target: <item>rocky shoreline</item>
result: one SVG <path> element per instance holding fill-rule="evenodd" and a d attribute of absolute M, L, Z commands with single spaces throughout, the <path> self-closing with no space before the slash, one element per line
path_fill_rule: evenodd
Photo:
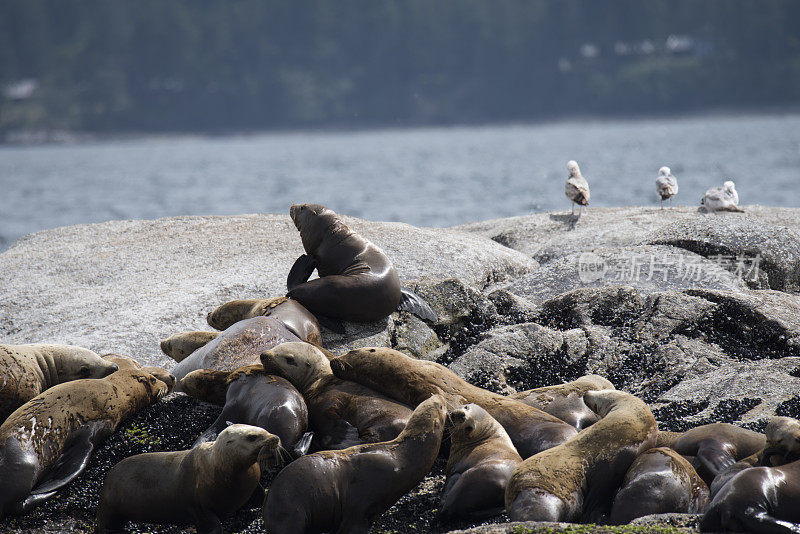
<path fill-rule="evenodd" d="M 746 213 L 703 214 L 692 208 L 634 208 L 590 209 L 580 219 L 565 213 L 543 213 L 439 229 L 343 218 L 356 231 L 386 251 L 405 285 L 427 299 L 440 317 L 432 326 L 406 313 L 396 313 L 380 323 L 347 326 L 346 335 L 323 332 L 326 347 L 336 354 L 362 346 L 387 346 L 446 364 L 468 381 L 504 394 L 598 373 L 649 403 L 662 430 L 682 430 L 708 422 L 729 422 L 760 430 L 772 414 L 800 417 L 800 209 L 748 206 Z M 0 255 L 0 335 L 8 343 L 51 342 L 78 344 L 96 351 L 125 353 L 148 365 L 173 366 L 159 350 L 158 341 L 180 330 L 210 330 L 204 318 L 211 309 L 231 299 L 279 296 L 285 292 L 285 275 L 302 248 L 296 231 L 286 215 L 247 215 L 224 217 L 183 217 L 144 221 L 120 221 L 55 229 L 27 236 Z M 27 516 L 0 521 L 1 530 L 15 532 L 90 531 L 103 473 L 122 457 L 141 452 L 187 448 L 220 410 L 175 393 L 126 422 L 97 451 L 85 473 L 54 498 Z M 507 524 L 467 524 L 435 525 L 432 520 L 444 479 L 442 459 L 418 488 L 398 503 L 374 525 L 373 532 L 442 532 L 470 528 L 469 532 L 588 531 L 562 525 Z M 242 510 L 225 523 L 226 532 L 261 532 L 259 509 Z M 665 518 L 626 527 L 630 531 L 692 531 L 694 523 Z M 142 526 L 135 531 L 176 532 L 180 529 Z M 597 532 L 620 532 L 617 527 L 597 527 Z"/>

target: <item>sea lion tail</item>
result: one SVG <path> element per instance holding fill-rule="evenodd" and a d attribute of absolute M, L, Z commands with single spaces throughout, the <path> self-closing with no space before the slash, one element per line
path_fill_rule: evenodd
<path fill-rule="evenodd" d="M 426 321 L 435 322 L 438 318 L 433 309 L 419 296 L 407 289 L 401 288 L 402 299 L 397 310 L 409 312 Z"/>

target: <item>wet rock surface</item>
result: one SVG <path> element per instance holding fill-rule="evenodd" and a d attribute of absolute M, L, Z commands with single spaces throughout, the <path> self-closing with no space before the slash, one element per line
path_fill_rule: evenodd
<path fill-rule="evenodd" d="M 441 362 L 474 384 L 503 394 L 571 380 L 595 372 L 649 403 L 662 429 L 679 431 L 710 422 L 730 422 L 761 431 L 772 414 L 800 417 L 800 297 L 792 281 L 795 234 L 800 226 L 800 211 L 750 207 L 747 214 L 703 215 L 688 207 L 662 211 L 651 208 L 592 210 L 576 221 L 557 213 L 478 223 L 452 230 L 418 229 L 404 225 L 345 219 L 355 229 L 388 251 L 406 286 L 424 298 L 436 312 L 439 320 L 430 324 L 402 311 L 372 324 L 345 324 L 346 334 L 323 331 L 326 347 L 336 355 L 363 346 L 390 346 L 417 357 Z M 128 353 L 146 363 L 168 363 L 158 351 L 158 340 L 180 330 L 207 329 L 204 314 L 227 300 L 282 295 L 287 271 L 301 250 L 298 234 L 286 216 L 192 217 L 154 221 L 125 221 L 60 229 L 29 236 L 0 256 L 0 334 L 10 342 L 73 342 L 96 350 Z M 127 421 L 99 447 L 85 473 L 49 501 L 25 516 L 0 520 L 0 532 L 91 532 L 101 481 L 109 468 L 120 459 L 140 452 L 186 449 L 217 416 L 220 409 L 175 393 Z M 471 532 L 621 532 L 620 527 L 572 526 L 563 524 L 509 523 L 505 515 L 478 522 L 440 525 L 434 519 L 444 481 L 445 457 L 440 457 L 429 475 L 376 522 L 372 532 L 446 532 L 464 528 Z M 707 250 L 660 238 L 694 226 L 714 229 L 702 235 L 735 251 L 726 233 L 729 227 L 737 242 L 772 255 L 771 267 L 756 285 L 743 283 L 735 273 L 719 265 Z M 642 266 L 652 258 L 672 257 L 702 267 L 683 278 L 677 264 L 653 273 L 641 266 L 639 279 L 616 280 L 612 275 L 586 282 L 579 276 L 580 257 L 589 252 L 609 266 L 630 254 Z M 626 532 L 687 532 L 695 529 L 692 519 L 657 516 L 627 527 Z M 225 532 L 263 532 L 259 509 L 251 507 L 225 520 Z M 133 532 L 184 532 L 176 526 L 130 525 Z M 756 233 L 763 225 L 770 233 L 760 241 Z"/>

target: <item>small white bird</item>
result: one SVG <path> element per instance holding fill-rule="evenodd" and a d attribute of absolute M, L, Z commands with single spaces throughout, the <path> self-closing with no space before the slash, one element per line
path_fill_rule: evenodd
<path fill-rule="evenodd" d="M 661 207 L 663 210 L 663 200 L 670 199 L 670 206 L 672 202 L 671 198 L 677 194 L 679 189 L 676 178 L 672 175 L 669 167 L 664 166 L 659 169 L 659 174 L 656 180 L 656 189 L 661 199 Z"/>
<path fill-rule="evenodd" d="M 590 198 L 590 191 L 588 183 L 581 174 L 579 167 L 576 161 L 572 160 L 567 163 L 567 168 L 569 172 L 569 176 L 566 183 L 565 190 L 566 197 L 572 201 L 572 213 L 574 216 L 574 207 L 575 203 L 579 204 L 580 208 L 579 214 L 582 214 L 582 206 L 588 206 Z"/>
<path fill-rule="evenodd" d="M 726 181 L 722 187 L 718 187 L 707 190 L 701 202 L 709 212 L 720 211 L 727 211 L 742 212 L 746 211 L 738 206 L 739 198 L 733 181 Z"/>

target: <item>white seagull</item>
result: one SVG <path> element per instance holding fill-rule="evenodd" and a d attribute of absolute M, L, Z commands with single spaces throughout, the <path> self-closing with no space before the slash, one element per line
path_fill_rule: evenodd
<path fill-rule="evenodd" d="M 670 199 L 670 206 L 672 202 L 671 198 L 677 194 L 679 189 L 676 178 L 672 175 L 669 167 L 664 166 L 659 169 L 659 174 L 656 180 L 656 189 L 661 199 L 661 207 L 663 210 L 663 200 Z"/>
<path fill-rule="evenodd" d="M 574 208 L 575 202 L 581 206 L 579 214 L 582 214 L 582 206 L 588 206 L 590 198 L 590 192 L 588 183 L 581 174 L 579 167 L 576 161 L 572 160 L 567 163 L 567 168 L 569 172 L 569 176 L 566 182 L 565 191 L 566 197 L 572 201 L 572 213 L 574 216 Z"/>
<path fill-rule="evenodd" d="M 739 198 L 733 181 L 726 181 L 722 187 L 718 187 L 707 190 L 701 202 L 709 212 L 720 211 L 725 211 L 744 212 L 744 210 L 738 206 Z"/>

